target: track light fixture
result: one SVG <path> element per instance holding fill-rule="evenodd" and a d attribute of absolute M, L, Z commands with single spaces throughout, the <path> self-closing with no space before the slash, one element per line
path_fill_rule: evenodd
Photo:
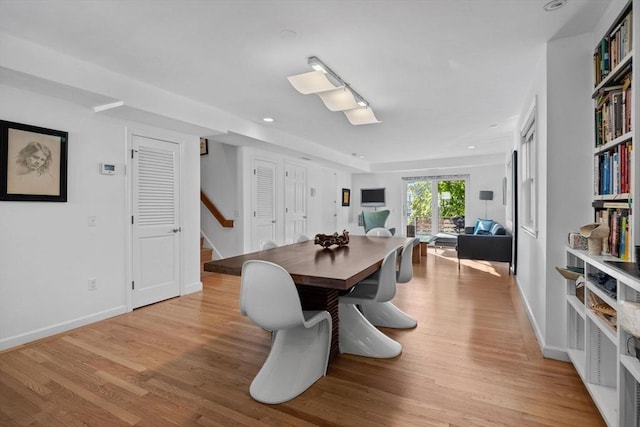
<path fill-rule="evenodd" d="M 312 56 L 307 59 L 307 63 L 315 70 L 310 72 L 288 77 L 289 81 L 296 90 L 303 94 L 317 94 L 322 100 L 327 108 L 332 111 L 343 111 L 351 124 L 356 125 L 380 123 L 377 119 L 367 100 L 356 91 L 338 75 L 315 56 Z"/>

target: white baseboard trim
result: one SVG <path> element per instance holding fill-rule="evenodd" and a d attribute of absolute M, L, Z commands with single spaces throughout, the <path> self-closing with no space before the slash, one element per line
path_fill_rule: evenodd
<path fill-rule="evenodd" d="M 520 296 L 525 306 L 529 321 L 533 328 L 540 349 L 544 357 L 547 358 L 563 361 L 570 361 L 568 354 L 565 348 L 554 346 L 548 346 L 545 342 L 544 336 L 535 319 L 528 301 L 523 292 L 519 281 L 516 275 L 516 282 Z"/>
<path fill-rule="evenodd" d="M 551 346 L 545 345 L 542 349 L 543 356 L 546 358 L 562 361 L 571 362 L 571 361 L 565 348 L 555 346 Z"/>
<path fill-rule="evenodd" d="M 73 329 L 113 317 L 127 312 L 126 306 L 119 306 L 106 310 L 63 322 L 25 333 L 0 340 L 0 351 L 6 350 L 17 346 L 31 342 Z"/>
<path fill-rule="evenodd" d="M 194 282 L 196 283 L 189 284 L 185 286 L 185 291 L 184 295 L 186 295 L 202 291 L 203 287 L 202 282 Z"/>

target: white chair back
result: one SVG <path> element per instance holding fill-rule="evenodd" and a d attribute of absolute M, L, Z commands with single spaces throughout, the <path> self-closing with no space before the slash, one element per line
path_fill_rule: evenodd
<path fill-rule="evenodd" d="M 271 240 L 270 240 L 262 243 L 261 248 L 261 250 L 265 250 L 278 247 L 277 243 Z"/>
<path fill-rule="evenodd" d="M 274 331 L 291 328 L 303 324 L 305 319 L 302 310 L 300 299 L 293 280 L 288 272 L 280 266 L 270 262 L 258 260 L 248 260 L 243 265 L 241 275 L 240 306 L 241 313 L 247 316 L 258 326 L 268 330 Z"/>
<path fill-rule="evenodd" d="M 379 227 L 378 228 L 374 228 L 370 230 L 366 233 L 366 236 L 373 237 L 392 237 L 392 234 L 388 229 Z"/>
<path fill-rule="evenodd" d="M 376 294 L 375 301 L 380 302 L 386 302 L 392 300 L 396 292 L 396 270 L 397 254 L 401 246 L 394 248 L 386 254 L 383 260 L 378 280 L 378 286 Z"/>
<path fill-rule="evenodd" d="M 412 266 L 413 247 L 416 242 L 414 238 L 404 245 L 401 254 L 400 265 L 397 274 L 397 283 L 405 283 L 409 282 L 412 278 L 413 271 Z M 419 245 L 419 237 L 418 240 Z"/>

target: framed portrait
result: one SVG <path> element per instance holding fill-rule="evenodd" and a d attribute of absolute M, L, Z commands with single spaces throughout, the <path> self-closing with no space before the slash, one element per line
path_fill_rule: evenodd
<path fill-rule="evenodd" d="M 200 155 L 204 155 L 208 154 L 208 139 L 204 138 L 200 138 Z"/>
<path fill-rule="evenodd" d="M 67 132 L 0 120 L 0 200 L 19 201 L 67 202 L 67 166 L 68 136 Z"/>
<path fill-rule="evenodd" d="M 350 189 L 347 189 L 343 188 L 342 191 L 342 206 L 350 206 Z"/>

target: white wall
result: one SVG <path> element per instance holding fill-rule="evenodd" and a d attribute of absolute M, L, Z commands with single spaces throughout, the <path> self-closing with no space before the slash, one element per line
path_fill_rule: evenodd
<path fill-rule="evenodd" d="M 476 218 L 485 217 L 485 202 L 479 200 L 479 190 L 489 190 L 494 192 L 494 199 L 487 202 L 487 216 L 505 225 L 505 207 L 502 203 L 502 181 L 505 174 L 505 164 L 497 163 L 492 165 L 451 167 L 443 170 L 436 168 L 412 171 L 388 173 L 362 174 L 354 174 L 352 178 L 353 183 L 352 194 L 352 213 L 348 226 L 351 233 L 356 234 L 364 234 L 363 226 L 358 226 L 357 215 L 363 210 L 373 210 L 373 208 L 360 208 L 360 188 L 367 188 L 386 187 L 386 207 L 380 209 L 389 209 L 391 212 L 386 224 L 388 228 L 395 227 L 398 235 L 406 235 L 406 226 L 402 207 L 406 204 L 402 177 L 453 175 L 469 175 L 469 181 L 466 194 L 467 204 L 466 221 L 467 225 L 473 225 Z"/>
<path fill-rule="evenodd" d="M 592 222 L 593 216 L 590 200 L 593 189 L 592 167 L 593 161 L 593 105 L 591 97 L 593 84 L 591 75 L 593 47 L 591 34 L 561 39 L 549 43 L 547 51 L 547 96 L 548 100 L 547 115 L 547 141 L 546 206 L 541 206 L 546 214 L 546 281 L 547 285 L 546 304 L 547 317 L 545 339 L 548 348 L 562 348 L 566 346 L 565 282 L 555 270 L 555 266 L 566 265 L 565 247 L 568 232 L 578 230 L 580 226 Z"/>
<path fill-rule="evenodd" d="M 592 35 L 586 35 L 560 39 L 548 42 L 536 73 L 536 79 L 522 108 L 518 129 L 522 128 L 532 101 L 537 98 L 537 113 L 536 120 L 538 156 L 537 172 L 538 182 L 538 232 L 536 237 L 520 229 L 518 235 L 518 260 L 517 281 L 544 356 L 562 359 L 566 359 L 565 349 L 566 343 L 565 284 L 554 268 L 566 264 L 565 248 L 568 233 L 591 221 L 590 196 L 593 184 L 592 177 L 592 87 L 591 67 L 592 55 Z M 518 149 L 519 138 L 513 148 Z"/>
<path fill-rule="evenodd" d="M 127 159 L 125 126 L 137 125 L 98 115 L 87 108 L 46 96 L 0 84 L 0 115 L 2 119 L 69 132 L 68 153 L 68 203 L 57 203 L 0 201 L 0 350 L 125 312 L 127 308 L 128 268 L 126 236 L 129 223 L 125 193 L 128 183 L 124 167 Z M 183 228 L 185 273 L 183 277 L 185 289 L 193 290 L 199 287 L 198 229 L 188 224 L 199 224 L 199 209 L 197 205 L 199 173 L 197 140 L 183 148 Z M 99 162 L 116 162 L 121 172 L 111 177 L 99 174 Z M 88 278 L 97 278 L 97 290 L 88 291 Z M 97 217 L 97 227 L 88 227 L 88 216 Z"/>

